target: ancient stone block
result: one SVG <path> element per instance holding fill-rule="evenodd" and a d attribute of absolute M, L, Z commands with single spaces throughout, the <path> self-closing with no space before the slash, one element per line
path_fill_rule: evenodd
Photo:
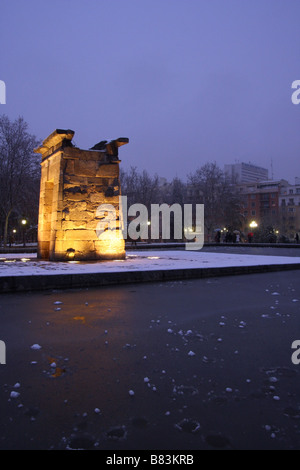
<path fill-rule="evenodd" d="M 38 253 L 39 258 L 59 261 L 73 260 L 119 259 L 125 257 L 125 240 L 116 237 L 116 230 L 109 230 L 99 239 L 97 229 L 100 217 L 97 211 L 101 204 L 112 204 L 119 218 L 119 198 L 120 190 L 118 148 L 129 141 L 124 137 L 111 142 L 103 141 L 89 150 L 82 150 L 74 146 L 71 142 L 75 131 L 58 129 L 45 139 L 42 146 L 35 150 L 42 155 L 42 161 L 39 218 Z M 119 220 L 114 227 L 119 227 Z"/>

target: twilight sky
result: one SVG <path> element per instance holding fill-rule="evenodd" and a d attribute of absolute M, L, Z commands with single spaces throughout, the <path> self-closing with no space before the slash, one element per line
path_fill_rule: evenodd
<path fill-rule="evenodd" d="M 74 129 L 74 141 L 80 148 L 89 148 L 101 140 L 129 137 L 130 143 L 119 150 L 123 168 L 134 166 L 171 179 L 175 176 L 183 177 L 208 161 L 216 161 L 219 166 L 237 161 L 251 162 L 269 169 L 273 160 L 274 178 L 285 178 L 294 184 L 294 176 L 300 176 L 300 105 L 291 104 L 292 82 L 300 79 L 300 0 L 25 0 L 0 0 L 0 80 L 6 81 L 6 105 L 0 105 L 0 113 L 14 119 L 21 115 L 29 123 L 30 131 L 43 141 L 55 128 Z"/>

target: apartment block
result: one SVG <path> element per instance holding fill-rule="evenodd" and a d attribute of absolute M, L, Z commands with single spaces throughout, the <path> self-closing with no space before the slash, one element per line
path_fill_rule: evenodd
<path fill-rule="evenodd" d="M 280 205 L 280 197 L 285 194 L 289 185 L 288 181 L 282 179 L 277 181 L 264 181 L 253 183 L 248 183 L 237 185 L 238 190 L 241 198 L 242 215 L 244 220 L 244 231 L 248 230 L 251 222 L 255 221 L 259 225 L 263 224 L 272 226 L 279 230 L 281 222 Z"/>
<path fill-rule="evenodd" d="M 268 170 L 264 168 L 254 165 L 250 163 L 234 163 L 236 164 L 225 165 L 224 170 L 225 175 L 228 181 L 234 184 L 239 184 L 255 182 L 262 181 L 267 181 L 269 178 Z"/>
<path fill-rule="evenodd" d="M 285 189 L 281 191 L 279 198 L 279 202 L 281 218 L 281 230 L 291 239 L 293 239 L 296 233 L 300 233 L 300 177 L 295 178 L 295 185 L 288 185 Z"/>

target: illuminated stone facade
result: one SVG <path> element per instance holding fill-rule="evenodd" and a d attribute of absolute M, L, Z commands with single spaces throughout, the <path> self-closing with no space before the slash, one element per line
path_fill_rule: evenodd
<path fill-rule="evenodd" d="M 125 242 L 119 234 L 120 216 L 119 200 L 120 192 L 118 148 L 128 142 L 128 138 L 117 139 L 110 142 L 105 141 L 101 142 L 89 150 L 82 150 L 74 146 L 71 142 L 75 131 L 56 129 L 35 152 L 42 155 L 39 219 L 38 234 L 38 258 L 54 261 L 125 259 Z M 104 217 L 108 218 L 110 214 L 96 213 L 101 204 L 109 204 L 113 206 L 117 216 L 117 228 L 105 230 L 105 236 L 97 236 L 97 226 Z"/>

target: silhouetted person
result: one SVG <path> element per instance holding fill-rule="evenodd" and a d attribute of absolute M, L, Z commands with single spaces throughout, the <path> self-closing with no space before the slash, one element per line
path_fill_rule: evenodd
<path fill-rule="evenodd" d="M 220 231 L 218 231 L 215 237 L 215 239 L 216 243 L 220 243 L 221 238 L 221 234 Z"/>

